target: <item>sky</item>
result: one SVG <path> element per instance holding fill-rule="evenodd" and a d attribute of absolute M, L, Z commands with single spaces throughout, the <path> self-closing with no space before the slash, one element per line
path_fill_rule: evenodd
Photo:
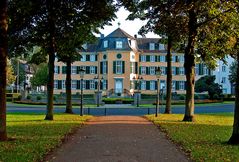
<path fill-rule="evenodd" d="M 132 36 L 133 36 L 137 33 L 138 37 L 142 37 L 138 35 L 138 33 L 139 29 L 145 24 L 147 23 L 138 19 L 137 19 L 133 21 L 126 20 L 130 12 L 121 7 L 117 13 L 116 12 L 117 18 L 116 17 L 115 21 L 111 22 L 112 24 L 112 26 L 104 26 L 104 29 L 101 29 L 100 32 L 106 36 L 115 30 L 119 27 L 118 23 L 120 23 L 120 28 Z M 158 38 L 160 37 L 152 33 L 150 33 L 145 35 L 147 36 L 145 37 L 150 38 Z"/>

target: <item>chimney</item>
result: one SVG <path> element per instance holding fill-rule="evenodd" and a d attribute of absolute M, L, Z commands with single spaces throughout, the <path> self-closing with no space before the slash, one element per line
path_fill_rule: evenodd
<path fill-rule="evenodd" d="M 100 34 L 100 39 L 103 39 L 104 38 L 104 34 Z"/>

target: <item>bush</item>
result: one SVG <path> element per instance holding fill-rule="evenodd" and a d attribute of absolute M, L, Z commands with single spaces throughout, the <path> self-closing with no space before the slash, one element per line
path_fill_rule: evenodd
<path fill-rule="evenodd" d="M 21 100 L 22 98 L 22 96 L 20 94 L 17 99 L 17 100 Z"/>
<path fill-rule="evenodd" d="M 41 96 L 37 96 L 36 98 L 37 100 L 41 100 L 43 98 Z"/>
<path fill-rule="evenodd" d="M 76 96 L 80 96 L 80 93 L 78 92 L 76 92 Z"/>
<path fill-rule="evenodd" d="M 207 94 L 206 93 L 204 97 L 206 98 L 204 99 L 209 99 L 210 96 Z"/>
<path fill-rule="evenodd" d="M 29 95 L 28 94 L 26 98 L 29 100 L 31 99 L 31 96 Z"/>
<path fill-rule="evenodd" d="M 194 95 L 194 99 L 199 99 L 199 95 Z"/>
<path fill-rule="evenodd" d="M 213 99 L 218 99 L 220 97 L 216 94 L 214 94 L 213 97 Z"/>
<path fill-rule="evenodd" d="M 180 95 L 179 98 L 181 100 L 185 100 L 185 96 L 184 95 Z"/>
<path fill-rule="evenodd" d="M 57 98 L 54 94 L 53 99 L 55 102 L 57 99 Z"/>

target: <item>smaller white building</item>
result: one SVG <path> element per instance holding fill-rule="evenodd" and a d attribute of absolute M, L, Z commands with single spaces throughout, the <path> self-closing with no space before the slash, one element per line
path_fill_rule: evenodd
<path fill-rule="evenodd" d="M 232 94 L 232 84 L 231 84 L 229 79 L 230 71 L 229 73 L 230 66 L 234 60 L 232 57 L 229 56 L 226 58 L 227 64 L 224 64 L 223 61 L 218 61 L 218 67 L 213 71 L 213 75 L 217 76 L 216 77 L 216 78 L 215 82 L 219 84 L 220 85 L 221 85 L 223 92 L 223 94 Z"/>

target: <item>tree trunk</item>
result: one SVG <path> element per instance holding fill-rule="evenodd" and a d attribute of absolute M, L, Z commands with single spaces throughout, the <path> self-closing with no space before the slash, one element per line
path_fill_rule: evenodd
<path fill-rule="evenodd" d="M 65 63 L 67 64 L 66 71 L 66 108 L 65 113 L 69 113 L 73 114 L 72 107 L 72 99 L 71 94 L 72 96 L 71 89 L 71 63 L 72 62 L 68 61 Z"/>
<path fill-rule="evenodd" d="M 171 112 L 171 105 L 172 89 L 172 62 L 171 64 L 172 60 L 172 55 L 171 51 L 172 47 L 172 39 L 170 35 L 168 38 L 167 58 L 167 82 L 166 97 L 166 105 L 165 112 L 163 113 L 168 114 L 172 113 Z"/>
<path fill-rule="evenodd" d="M 235 94 L 236 97 L 235 102 L 234 115 L 234 119 L 233 130 L 232 135 L 229 140 L 228 143 L 231 144 L 237 144 L 238 146 L 239 142 L 239 69 L 238 71 L 239 67 L 239 52 L 237 55 L 237 74 L 236 78 L 237 77 L 236 81 Z"/>
<path fill-rule="evenodd" d="M 7 139 L 6 119 L 6 84 L 7 66 L 8 45 L 7 32 L 8 25 L 7 20 L 7 1 L 5 0 L 1 0 L 0 3 L 0 141 L 6 141 Z"/>
<path fill-rule="evenodd" d="M 47 2 L 48 14 L 49 32 L 50 36 L 49 37 L 49 44 L 48 51 L 49 55 L 48 70 L 48 75 L 47 92 L 47 110 L 45 118 L 45 120 L 53 120 L 53 99 L 54 81 L 54 70 L 55 52 L 55 27 L 54 12 L 53 5 L 54 5 L 52 0 L 48 0 L 50 1 L 45 1 Z"/>
<path fill-rule="evenodd" d="M 184 64 L 186 76 L 186 94 L 185 109 L 185 113 L 183 121 L 194 121 L 194 97 L 195 79 L 195 61 L 194 50 L 195 40 L 197 32 L 196 25 L 197 21 L 195 12 L 193 6 L 189 11 L 189 21 L 188 25 L 189 33 L 188 40 L 188 44 L 185 50 L 185 62 Z"/>

